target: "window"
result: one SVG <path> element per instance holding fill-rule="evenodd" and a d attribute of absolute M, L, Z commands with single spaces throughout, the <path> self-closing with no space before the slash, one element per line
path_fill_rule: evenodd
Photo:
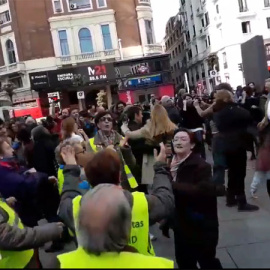
<path fill-rule="evenodd" d="M 16 57 L 15 53 L 14 46 L 13 42 L 9 39 L 6 42 L 6 48 L 8 59 L 9 64 L 16 63 Z"/>
<path fill-rule="evenodd" d="M 208 43 L 209 47 L 211 44 L 210 40 L 210 36 L 208 36 Z"/>
<path fill-rule="evenodd" d="M 238 0 L 239 6 L 239 10 L 240 12 L 244 12 L 248 11 L 247 2 L 246 0 Z"/>
<path fill-rule="evenodd" d="M 242 32 L 245 33 L 251 33 L 250 21 L 246 21 L 248 22 L 242 22 Z"/>
<path fill-rule="evenodd" d="M 111 50 L 113 49 L 111 37 L 109 25 L 103 25 L 101 26 L 102 32 L 104 45 L 104 49 L 107 50 Z"/>
<path fill-rule="evenodd" d="M 270 17 L 268 17 L 266 18 L 267 22 L 267 28 L 270 29 Z"/>
<path fill-rule="evenodd" d="M 227 57 L 226 52 L 224 52 L 223 55 L 223 59 L 224 69 L 227 69 L 228 68 Z"/>
<path fill-rule="evenodd" d="M 21 76 L 17 76 L 19 77 L 10 77 L 8 80 L 13 83 L 15 84 L 16 88 L 22 88 L 23 86 L 23 84 Z"/>
<path fill-rule="evenodd" d="M 270 0 L 264 0 L 264 6 L 266 7 L 270 7 Z"/>
<path fill-rule="evenodd" d="M 208 43 L 206 38 L 205 40 L 205 49 L 209 48 L 208 47 Z"/>
<path fill-rule="evenodd" d="M 91 9 L 92 7 L 92 0 L 68 0 L 69 4 L 69 6 L 70 10 L 87 9 Z"/>
<path fill-rule="evenodd" d="M 219 14 L 219 5 L 216 5 L 216 13 Z"/>
<path fill-rule="evenodd" d="M 3 24 L 11 21 L 10 16 L 10 15 L 9 11 L 4 11 L 6 12 L 0 13 L 0 18 L 1 24 Z"/>
<path fill-rule="evenodd" d="M 140 3 L 150 4 L 150 0 L 139 0 L 139 4 Z"/>
<path fill-rule="evenodd" d="M 193 36 L 196 37 L 196 32 L 195 25 L 193 25 Z"/>
<path fill-rule="evenodd" d="M 107 7 L 107 5 L 106 0 L 97 0 L 97 6 L 98 8 L 102 8 Z"/>
<path fill-rule="evenodd" d="M 205 19 L 206 25 L 207 27 L 210 23 L 209 17 L 209 13 L 207 13 L 209 12 L 205 13 Z"/>
<path fill-rule="evenodd" d="M 269 56 L 270 54 L 270 44 L 266 44 L 265 47 L 266 51 L 266 55 Z"/>
<path fill-rule="evenodd" d="M 6 4 L 7 2 L 7 0 L 0 0 L 0 5 Z"/>
<path fill-rule="evenodd" d="M 58 30 L 60 45 L 61 51 L 61 55 L 63 56 L 70 55 L 68 43 L 67 34 L 66 30 L 60 30 L 59 32 Z"/>
<path fill-rule="evenodd" d="M 195 44 L 196 54 L 198 54 L 198 46 L 196 45 Z"/>
<path fill-rule="evenodd" d="M 79 33 L 78 33 L 80 44 L 81 53 L 89 53 L 93 52 L 93 46 L 91 34 L 89 29 L 85 28 L 81 28 L 83 29 L 80 29 Z"/>
<path fill-rule="evenodd" d="M 54 12 L 62 12 L 62 5 L 60 0 L 53 0 L 53 4 Z"/>
<path fill-rule="evenodd" d="M 204 19 L 201 19 L 202 27 L 205 27 L 205 24 Z"/>
<path fill-rule="evenodd" d="M 152 23 L 152 21 L 150 20 L 145 20 L 145 24 L 147 39 L 147 44 L 152 44 L 154 43 L 153 38 Z"/>

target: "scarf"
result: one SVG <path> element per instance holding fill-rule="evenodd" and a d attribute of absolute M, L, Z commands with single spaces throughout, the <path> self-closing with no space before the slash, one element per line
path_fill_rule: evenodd
<path fill-rule="evenodd" d="M 174 155 L 171 163 L 171 174 L 174 182 L 176 182 L 177 172 L 178 168 L 181 163 L 181 160 L 178 159 L 176 155 Z"/>
<path fill-rule="evenodd" d="M 14 157 L 10 158 L 5 158 L 1 160 L 0 161 L 0 166 L 7 168 L 13 169 L 13 170 L 17 171 L 21 170 L 20 169 L 17 159 Z"/>
<path fill-rule="evenodd" d="M 116 133 L 113 129 L 108 136 L 104 134 L 100 129 L 98 132 L 98 133 L 100 140 L 105 147 L 110 146 L 108 145 L 113 145 L 115 144 L 116 134 Z"/>
<path fill-rule="evenodd" d="M 181 164 L 190 156 L 192 152 L 191 151 L 189 155 L 188 155 L 183 159 L 179 159 L 177 155 L 174 155 L 171 163 L 171 174 L 173 178 L 173 181 L 176 182 L 177 172 L 178 169 L 180 164 Z"/>

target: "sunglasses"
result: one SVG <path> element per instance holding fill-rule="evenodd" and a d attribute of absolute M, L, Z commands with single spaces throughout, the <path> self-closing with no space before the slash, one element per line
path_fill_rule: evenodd
<path fill-rule="evenodd" d="M 103 117 L 99 119 L 101 120 L 99 121 L 103 122 L 108 121 L 108 122 L 112 122 L 114 120 L 110 117 Z"/>

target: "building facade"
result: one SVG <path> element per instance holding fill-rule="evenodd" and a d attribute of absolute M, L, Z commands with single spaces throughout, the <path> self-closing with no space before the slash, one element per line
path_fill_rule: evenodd
<path fill-rule="evenodd" d="M 242 62 L 241 44 L 258 35 L 263 37 L 267 50 L 269 56 L 270 54 L 270 1 L 266 0 L 240 0 L 236 1 L 220 0 L 181 0 L 179 14 L 181 17 L 181 35 L 183 35 L 184 41 L 183 47 L 185 51 L 185 55 L 180 58 L 183 63 L 187 62 L 187 66 L 182 72 L 187 72 L 189 83 L 191 87 L 197 88 L 201 85 L 211 91 L 214 85 L 220 82 L 228 82 L 235 88 L 239 85 L 244 85 L 246 82 L 241 66 Z M 174 59 L 172 53 L 170 58 Z"/>
<path fill-rule="evenodd" d="M 123 1 L 107 0 L 29 0 L 25 1 L 17 0 L 0 0 L 0 79 L 2 90 L 8 84 L 12 83 L 15 88 L 13 99 L 13 103 L 27 106 L 36 99 L 44 96 L 44 92 L 59 90 L 59 85 L 47 88 L 38 87 L 39 92 L 33 91 L 36 78 L 32 74 L 39 72 L 48 72 L 64 69 L 63 75 L 70 73 L 67 69 L 75 69 L 86 65 L 86 69 L 109 64 L 117 61 L 153 55 L 162 53 L 162 46 L 156 43 L 153 28 L 152 10 L 150 0 L 127 0 Z M 108 83 L 107 77 L 103 77 L 103 79 L 95 80 L 84 91 L 88 92 L 102 89 L 111 92 L 107 95 L 110 96 L 115 83 Z M 60 89 L 63 94 L 64 103 L 68 104 L 73 103 L 76 95 L 72 94 L 68 95 L 70 85 L 65 84 L 66 89 Z M 67 78 L 67 82 L 74 81 L 74 78 Z M 60 85 L 66 79 L 62 75 Z M 1 92 L 3 99 L 6 92 Z"/>
<path fill-rule="evenodd" d="M 182 22 L 180 14 L 178 14 L 175 16 L 170 18 L 166 26 L 166 35 L 164 40 L 165 44 L 165 48 L 166 53 L 170 54 L 171 62 L 172 77 L 176 88 L 177 89 L 184 86 L 183 81 L 184 79 L 183 72 L 186 66 L 185 58 L 184 41 L 184 36 L 185 35 L 181 34 L 182 28 Z"/>

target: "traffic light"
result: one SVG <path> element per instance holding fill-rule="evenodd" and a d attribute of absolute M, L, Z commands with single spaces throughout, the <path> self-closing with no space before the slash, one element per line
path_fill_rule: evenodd
<path fill-rule="evenodd" d="M 238 69 L 239 71 L 243 71 L 243 64 L 241 63 L 239 64 L 238 65 Z"/>

